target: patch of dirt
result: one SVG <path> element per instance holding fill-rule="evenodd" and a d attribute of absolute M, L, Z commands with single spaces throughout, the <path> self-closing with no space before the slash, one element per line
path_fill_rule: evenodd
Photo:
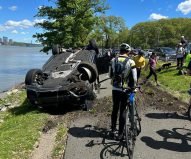
<path fill-rule="evenodd" d="M 188 104 L 179 100 L 178 99 L 178 98 L 165 91 L 161 90 L 160 87 L 153 86 L 152 84 L 148 83 L 145 87 L 143 91 L 143 93 L 139 94 L 140 99 L 143 101 L 144 105 L 143 107 L 157 109 L 165 111 L 173 111 L 183 113 L 183 111 L 187 110 Z"/>

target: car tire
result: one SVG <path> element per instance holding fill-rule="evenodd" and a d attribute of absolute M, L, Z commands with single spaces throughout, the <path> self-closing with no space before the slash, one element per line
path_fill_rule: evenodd
<path fill-rule="evenodd" d="M 25 78 L 25 85 L 31 85 L 33 83 L 37 83 L 36 78 L 37 75 L 41 75 L 44 73 L 39 69 L 32 69 L 28 71 Z"/>
<path fill-rule="evenodd" d="M 91 73 L 91 75 L 90 79 L 87 80 L 91 83 L 95 82 L 98 76 L 98 73 L 96 65 L 92 63 L 86 62 L 82 62 L 78 65 L 77 69 L 79 72 L 83 72 L 82 69 L 84 68 L 88 69 Z"/>
<path fill-rule="evenodd" d="M 53 45 L 52 48 L 52 54 L 55 55 L 59 54 L 60 53 L 60 49 L 58 43 L 57 45 Z"/>

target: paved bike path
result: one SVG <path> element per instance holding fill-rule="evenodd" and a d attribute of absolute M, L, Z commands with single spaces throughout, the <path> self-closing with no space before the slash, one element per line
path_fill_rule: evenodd
<path fill-rule="evenodd" d="M 138 137 L 136 142 L 134 158 L 137 159 L 161 159 L 159 158 L 168 159 L 191 159 L 191 123 L 183 118 L 181 119 L 176 119 L 182 117 L 175 115 L 170 117 L 166 117 L 166 113 L 162 112 L 149 110 L 145 112 L 142 116 L 142 132 Z M 110 139 L 107 131 L 109 127 L 109 121 L 107 128 L 101 127 L 99 125 L 100 120 L 99 117 L 94 117 L 90 119 L 89 117 L 84 117 L 75 120 L 71 125 L 69 132 L 66 150 L 64 159 L 82 159 L 80 158 L 89 159 L 96 159 L 103 158 L 101 159 L 109 158 L 113 159 L 123 158 L 127 158 L 125 149 L 122 153 L 122 145 L 120 148 L 120 143 L 116 141 Z"/>
<path fill-rule="evenodd" d="M 184 116 L 169 112 L 165 112 L 157 110 L 153 110 L 147 107 L 141 114 L 142 122 L 141 120 L 142 130 L 141 134 L 137 138 L 134 155 L 134 159 L 191 159 L 191 122 Z M 110 139 L 108 133 L 110 122 L 110 117 L 108 117 L 103 119 L 99 116 L 92 115 L 92 117 L 88 116 L 80 117 L 75 120 L 71 124 L 68 134 L 68 138 L 66 147 L 65 152 L 64 159 L 104 159 L 113 159 L 128 158 L 124 149 L 122 153 L 122 146 L 116 141 Z M 109 83 L 109 81 L 105 81 L 104 86 L 108 89 L 101 90 L 100 92 L 99 99 L 103 96 L 111 95 L 111 89 Z M 102 125 L 104 120 L 107 124 Z"/>

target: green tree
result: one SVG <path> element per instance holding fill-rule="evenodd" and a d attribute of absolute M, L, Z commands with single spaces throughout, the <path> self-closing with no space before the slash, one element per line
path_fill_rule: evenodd
<path fill-rule="evenodd" d="M 60 44 L 61 46 L 68 47 L 76 47 L 84 44 L 89 33 L 93 30 L 94 26 L 97 21 L 98 17 L 97 19 L 96 13 L 103 13 L 109 7 L 105 5 L 105 0 L 56 0 L 55 3 L 55 7 L 49 6 L 44 6 L 40 8 L 36 16 L 39 17 L 45 17 L 46 19 L 43 23 L 39 23 L 35 25 L 41 28 L 45 31 L 42 33 L 37 33 L 32 37 L 34 37 L 45 46 L 43 50 L 45 52 L 46 52 L 52 48 L 50 47 L 54 44 Z"/>
<path fill-rule="evenodd" d="M 189 40 L 191 39 L 191 19 L 189 18 L 176 18 L 172 19 L 163 19 L 156 21 L 154 21 L 139 23 L 132 27 L 132 28 L 129 33 L 130 44 L 134 47 L 140 47 L 144 49 L 147 48 L 151 48 L 159 46 L 163 46 L 176 47 L 176 45 L 180 42 L 180 38 L 182 34 L 183 35 Z"/>
<path fill-rule="evenodd" d="M 127 33 L 127 27 L 126 27 L 124 19 L 122 17 L 112 16 L 101 15 L 99 18 L 98 22 L 92 33 L 91 37 L 96 37 L 97 40 L 100 44 L 104 42 L 104 47 L 107 48 L 118 46 L 119 40 L 120 42 L 119 35 L 123 35 L 120 33 Z"/>

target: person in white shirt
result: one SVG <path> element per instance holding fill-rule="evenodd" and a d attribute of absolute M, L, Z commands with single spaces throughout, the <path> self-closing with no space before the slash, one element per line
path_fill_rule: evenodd
<path fill-rule="evenodd" d="M 177 63 L 177 68 L 182 68 L 183 64 L 184 54 L 184 48 L 181 42 L 180 44 L 179 42 L 176 53 Z"/>

